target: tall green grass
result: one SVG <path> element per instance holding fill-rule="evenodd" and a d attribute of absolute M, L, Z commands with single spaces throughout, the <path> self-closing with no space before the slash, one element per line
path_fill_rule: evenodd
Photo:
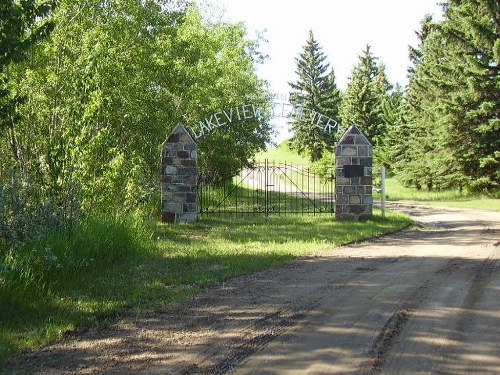
<path fill-rule="evenodd" d="M 142 256 L 154 246 L 151 229 L 132 218 L 121 219 L 114 217 L 101 216 L 86 219 L 77 225 L 72 236 L 68 238 L 65 234 L 51 233 L 36 243 L 29 243 L 19 248 L 0 248 L 0 359 L 19 349 L 34 347 L 59 337 L 65 332 L 81 325 L 94 324 L 124 304 L 106 297 L 103 292 L 113 284 L 99 284 L 102 275 L 106 274 L 117 265 L 124 264 L 138 256 Z"/>
<path fill-rule="evenodd" d="M 5 256 L 2 264 L 0 306 L 0 362 L 20 350 L 38 347 L 53 341 L 80 327 L 95 326 L 117 321 L 122 316 L 158 309 L 175 302 L 182 301 L 203 289 L 233 277 L 281 265 L 297 256 L 322 252 L 338 245 L 396 230 L 409 224 L 410 220 L 402 214 L 388 213 L 388 220 L 382 220 L 377 210 L 373 219 L 366 222 L 337 222 L 331 217 L 320 216 L 222 217 L 202 219 L 196 223 L 168 225 L 153 223 L 146 224 L 136 220 L 99 217 L 87 221 L 79 226 L 71 240 L 54 234 L 42 242 Z"/>

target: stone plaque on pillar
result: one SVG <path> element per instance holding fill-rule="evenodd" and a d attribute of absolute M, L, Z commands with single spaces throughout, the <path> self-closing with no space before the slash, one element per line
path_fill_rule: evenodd
<path fill-rule="evenodd" d="M 335 196 L 335 215 L 337 220 L 363 220 L 370 219 L 372 215 L 373 200 L 372 193 L 372 146 L 364 134 L 354 125 L 351 125 L 339 141 L 336 149 Z"/>
<path fill-rule="evenodd" d="M 197 145 L 187 130 L 182 124 L 178 124 L 162 145 L 162 174 L 161 189 L 162 211 L 162 222 L 194 222 L 197 218 Z"/>

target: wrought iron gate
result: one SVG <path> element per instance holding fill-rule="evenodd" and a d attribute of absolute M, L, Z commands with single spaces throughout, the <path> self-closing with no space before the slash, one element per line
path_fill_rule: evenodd
<path fill-rule="evenodd" d="M 320 173 L 307 166 L 296 166 L 289 164 L 265 161 L 250 168 L 242 168 L 239 175 L 227 181 L 217 182 L 212 182 L 210 176 L 200 173 L 198 181 L 198 202 L 199 214 L 203 215 L 224 214 L 247 215 L 263 215 L 267 216 L 271 214 L 283 215 L 290 214 L 333 214 L 335 206 L 334 197 L 334 166 L 324 168 Z"/>

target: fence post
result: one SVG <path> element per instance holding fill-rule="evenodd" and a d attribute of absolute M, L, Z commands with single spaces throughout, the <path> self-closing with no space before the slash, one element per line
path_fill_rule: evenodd
<path fill-rule="evenodd" d="M 382 166 L 381 169 L 381 207 L 382 217 L 384 220 L 385 216 L 385 206 L 386 190 L 385 179 L 386 171 L 385 166 Z"/>

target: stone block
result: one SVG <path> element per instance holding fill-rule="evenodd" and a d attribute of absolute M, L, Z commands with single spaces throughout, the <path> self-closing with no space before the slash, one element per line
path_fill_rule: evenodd
<path fill-rule="evenodd" d="M 182 212 L 187 213 L 196 213 L 197 211 L 197 204 L 195 203 L 184 203 Z"/>
<path fill-rule="evenodd" d="M 179 193 L 184 192 L 182 193 L 190 192 L 191 190 L 191 186 L 187 184 L 184 184 L 181 183 L 177 184 L 172 184 L 172 187 L 174 191 Z"/>
<path fill-rule="evenodd" d="M 372 185 L 372 177 L 370 176 L 364 176 L 366 177 L 362 177 L 360 183 L 362 185 Z"/>
<path fill-rule="evenodd" d="M 359 164 L 364 166 L 367 167 L 372 167 L 372 158 L 368 157 L 363 157 L 359 158 Z"/>
<path fill-rule="evenodd" d="M 163 189 L 161 193 L 161 197 L 162 201 L 166 202 L 171 201 L 173 200 L 174 194 L 173 192 L 166 190 L 168 189 Z"/>
<path fill-rule="evenodd" d="M 349 165 L 352 164 L 351 159 L 350 157 L 340 157 L 336 158 L 336 166 L 337 168 L 341 168 L 345 165 Z"/>
<path fill-rule="evenodd" d="M 179 142 L 180 138 L 179 134 L 175 133 L 172 133 L 167 139 L 166 143 L 175 143 Z"/>
<path fill-rule="evenodd" d="M 183 178 L 183 182 L 187 185 L 190 185 L 195 187 L 196 189 L 197 179 L 197 175 L 192 175 L 188 176 L 184 176 Z"/>
<path fill-rule="evenodd" d="M 357 192 L 357 190 L 355 186 L 343 186 L 342 190 L 343 194 L 349 195 L 352 194 L 356 194 Z"/>
<path fill-rule="evenodd" d="M 162 222 L 165 223 L 174 223 L 176 218 L 176 217 L 175 213 L 171 212 L 164 212 L 166 211 L 162 212 Z"/>
<path fill-rule="evenodd" d="M 353 185 L 359 185 L 360 183 L 360 179 L 362 178 L 358 177 L 353 177 L 351 178 L 350 179 L 350 183 Z"/>
<path fill-rule="evenodd" d="M 366 205 L 370 205 L 373 204 L 373 197 L 370 195 L 364 195 L 362 201 L 362 203 Z"/>
<path fill-rule="evenodd" d="M 184 203 L 186 200 L 186 194 L 188 193 L 180 192 L 176 192 L 178 193 L 173 193 L 172 201 L 176 203 Z"/>
<path fill-rule="evenodd" d="M 196 167 L 197 163 L 196 164 L 196 160 L 188 159 L 186 160 L 181 160 L 181 165 L 187 167 Z"/>
<path fill-rule="evenodd" d="M 365 146 L 361 145 L 363 146 L 358 146 L 358 156 L 368 156 L 368 146 Z"/>
<path fill-rule="evenodd" d="M 364 207 L 361 205 L 354 204 L 352 205 L 348 205 L 347 208 L 347 212 L 352 213 L 358 215 L 364 212 Z"/>
<path fill-rule="evenodd" d="M 180 150 L 182 151 L 177 151 L 177 157 L 182 159 L 186 159 L 190 157 L 190 153 L 188 151 Z"/>
<path fill-rule="evenodd" d="M 178 215 L 177 216 L 177 221 L 180 222 L 196 222 L 197 218 L 197 212 L 190 212 L 188 213 L 182 213 Z"/>
<path fill-rule="evenodd" d="M 189 133 L 181 133 L 183 134 L 179 134 L 179 141 L 183 143 L 193 143 L 193 139 Z"/>
<path fill-rule="evenodd" d="M 195 167 L 179 167 L 178 170 L 178 175 L 181 176 L 189 176 L 196 175 L 197 172 Z"/>
<path fill-rule="evenodd" d="M 169 165 L 168 165 L 164 167 L 164 174 L 167 175 L 174 175 L 178 173 L 178 169 L 176 167 Z"/>
<path fill-rule="evenodd" d="M 354 146 L 342 146 L 341 156 L 357 156 L 357 148 Z"/>
<path fill-rule="evenodd" d="M 349 202 L 349 197 L 348 195 L 340 194 L 336 194 L 336 204 L 348 204 Z"/>
<path fill-rule="evenodd" d="M 349 185 L 351 184 L 351 180 L 350 178 L 340 177 L 341 178 L 336 178 L 336 185 L 339 186 L 345 185 Z"/>
<path fill-rule="evenodd" d="M 170 202 L 169 202 L 165 204 L 164 211 L 168 212 L 172 212 L 177 213 L 183 212 L 183 208 L 182 203 Z"/>
<path fill-rule="evenodd" d="M 354 139 L 355 141 L 354 136 L 347 136 L 347 138 L 346 136 L 344 140 L 343 138 L 342 144 L 345 145 L 350 144 L 354 144 L 354 142 L 355 144 Z"/>
<path fill-rule="evenodd" d="M 356 221 L 358 220 L 358 216 L 354 214 L 350 213 L 336 213 L 336 220 L 343 221 Z"/>
<path fill-rule="evenodd" d="M 361 202 L 361 197 L 358 195 L 350 195 L 349 198 L 349 204 L 360 204 Z"/>
<path fill-rule="evenodd" d="M 184 150 L 188 151 L 192 151 L 197 149 L 197 147 L 196 143 L 185 143 L 183 147 Z"/>

